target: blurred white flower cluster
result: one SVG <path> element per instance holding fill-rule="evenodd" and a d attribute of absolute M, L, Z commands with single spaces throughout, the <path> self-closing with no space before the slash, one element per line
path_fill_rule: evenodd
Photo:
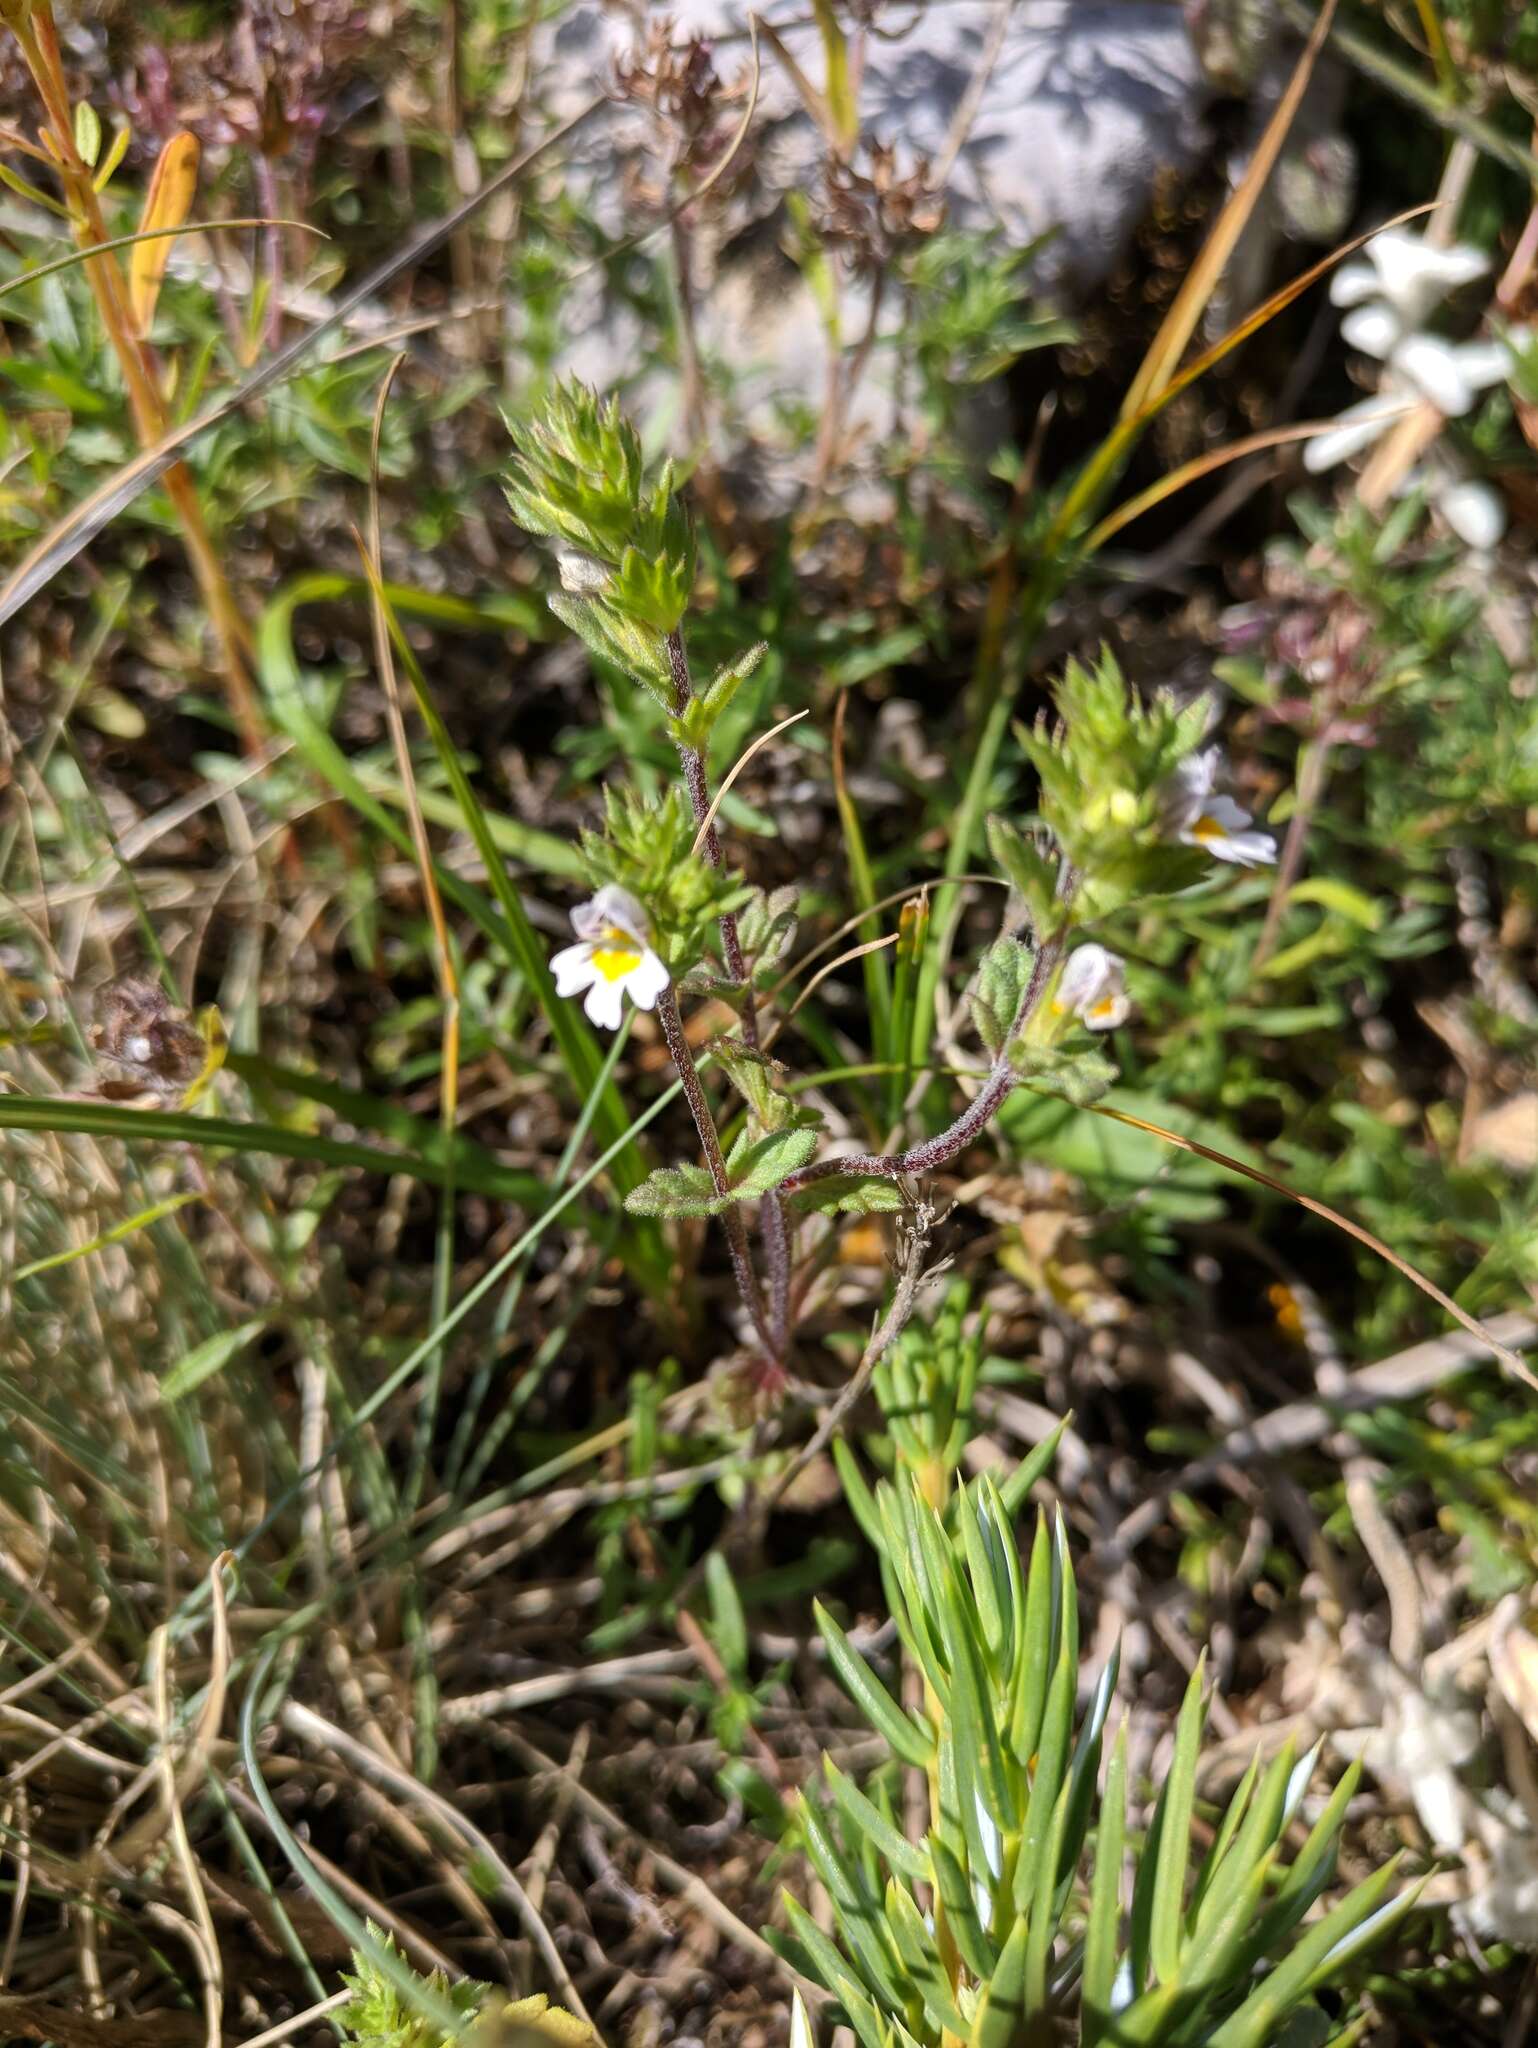
<path fill-rule="evenodd" d="M 1427 330 L 1426 322 L 1447 294 L 1485 275 L 1490 265 L 1482 252 L 1464 244 L 1441 248 L 1403 229 L 1393 227 L 1372 238 L 1361 260 L 1343 265 L 1332 278 L 1331 298 L 1346 310 L 1341 335 L 1352 346 L 1385 365 L 1378 391 L 1342 411 L 1332 430 L 1316 436 L 1305 449 L 1305 467 L 1319 474 L 1380 441 L 1392 428 L 1428 404 L 1445 418 L 1460 418 L 1472 410 L 1483 392 L 1512 378 L 1523 337 L 1518 333 L 1455 343 Z M 1499 496 L 1488 484 L 1466 477 L 1443 450 L 1434 449 L 1404 477 L 1402 488 L 1422 487 L 1445 523 L 1471 548 L 1492 548 L 1504 533 L 1505 511 Z"/>

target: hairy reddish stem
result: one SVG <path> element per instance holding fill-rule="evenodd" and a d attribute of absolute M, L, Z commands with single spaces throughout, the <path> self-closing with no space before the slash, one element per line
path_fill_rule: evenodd
<path fill-rule="evenodd" d="M 714 1120 L 683 1029 L 674 988 L 670 984 L 658 998 L 655 1010 L 692 1114 L 713 1186 L 718 1195 L 728 1194 L 731 1186 Z M 721 1212 L 739 1292 L 761 1340 L 773 1357 L 777 1354 L 758 1278 L 754 1268 L 740 1211 L 734 1204 Z"/>
<path fill-rule="evenodd" d="M 947 1129 L 933 1138 L 897 1154 L 867 1154 L 814 1162 L 787 1177 L 778 1192 L 785 1197 L 812 1183 L 836 1176 L 872 1176 L 892 1180 L 934 1172 L 959 1156 L 988 1125 L 1018 1079 L 1009 1055 L 1010 1044 L 1034 1012 L 1063 948 L 1061 933 L 1043 942 L 1036 952 L 1027 986 L 980 1092 Z"/>
<path fill-rule="evenodd" d="M 760 1227 L 769 1292 L 771 1334 L 770 1349 L 776 1361 L 782 1361 L 790 1339 L 790 1228 L 779 1192 L 772 1191 L 760 1200 Z M 741 945 L 736 916 L 729 913 L 718 920 L 727 975 L 743 990 L 743 1037 L 746 1044 L 756 1049 L 759 1039 L 756 1001 Z M 710 810 L 706 768 L 701 751 L 680 744 L 678 749 L 684 778 L 697 824 L 704 825 Z M 682 715 L 693 694 L 692 677 L 681 629 L 667 635 L 667 647 L 674 692 L 675 715 Z M 702 849 L 713 867 L 722 866 L 722 851 L 713 821 L 706 830 Z"/>

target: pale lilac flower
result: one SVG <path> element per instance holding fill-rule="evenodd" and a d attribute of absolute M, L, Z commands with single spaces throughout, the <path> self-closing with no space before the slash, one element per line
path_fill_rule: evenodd
<path fill-rule="evenodd" d="M 613 1031 L 621 1022 L 623 996 L 628 993 L 636 1008 L 650 1011 L 671 980 L 667 968 L 649 944 L 649 925 L 644 910 L 631 894 L 614 883 L 603 886 L 591 900 L 575 907 L 570 916 L 579 941 L 554 955 L 550 962 L 558 995 L 569 998 L 586 990 L 585 1012 L 593 1023 Z"/>
<path fill-rule="evenodd" d="M 1165 795 L 1165 825 L 1182 843 L 1200 847 L 1220 861 L 1247 867 L 1274 864 L 1277 846 L 1271 834 L 1253 827 L 1252 816 L 1232 798 L 1215 792 L 1215 787 L 1222 764 L 1221 750 L 1214 746 L 1188 757 L 1177 766 Z"/>
<path fill-rule="evenodd" d="M 1131 1007 L 1125 990 L 1124 965 L 1119 957 L 1097 943 L 1087 943 L 1070 954 L 1051 1004 L 1054 1015 L 1076 1017 L 1093 1031 L 1111 1030 L 1124 1022 Z"/>

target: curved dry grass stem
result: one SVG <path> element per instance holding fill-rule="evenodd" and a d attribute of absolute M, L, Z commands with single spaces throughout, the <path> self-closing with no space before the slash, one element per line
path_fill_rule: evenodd
<path fill-rule="evenodd" d="M 1488 1326 L 1469 1314 L 1431 1280 L 1369 1230 L 1327 1204 L 1300 1191 L 1278 1177 L 1191 1138 L 1101 1102 L 1089 1106 L 1094 1113 L 1142 1131 L 1281 1194 L 1335 1226 L 1386 1261 L 1492 1351 L 1510 1373 L 1537 1392 L 1538 1378 L 1517 1353 L 1499 1340 Z"/>
<path fill-rule="evenodd" d="M 176 1921 L 198 1964 L 203 1990 L 207 2048 L 221 2048 L 224 1992 L 222 1953 L 182 1810 L 183 1791 L 173 1759 L 174 1716 L 170 1694 L 170 1631 L 164 1624 L 155 1633 L 151 1646 L 154 1704 L 160 1743 L 158 1766 L 165 1802 L 165 1822 L 169 1827 L 176 1862 L 192 1914 L 190 1923 L 161 1904 L 156 1917 Z M 228 1633 L 224 1618 L 221 1576 L 227 1552 L 215 1562 L 216 1663 L 228 1670 Z M 224 1679 L 220 1676 L 218 1698 L 222 1709 Z M 216 1641 L 223 1634 L 222 1659 Z"/>
<path fill-rule="evenodd" d="M 593 2023 L 576 1985 L 541 1915 L 535 1910 L 522 1884 L 485 1834 L 449 1801 L 398 1765 L 392 1763 L 308 1707 L 290 1699 L 280 1710 L 281 1724 L 300 1739 L 342 1761 L 389 1794 L 421 1809 L 471 1850 L 488 1878 L 512 1905 L 551 1976 L 561 2000 L 578 2017 Z"/>
<path fill-rule="evenodd" d="M 307 233 L 326 240 L 332 239 L 322 230 L 304 221 L 264 216 L 239 216 L 215 221 L 184 222 L 178 225 L 140 230 L 134 233 L 113 237 L 30 268 L 0 282 L 1 297 L 48 276 L 83 263 L 91 256 L 169 238 L 227 230 L 280 227 Z"/>
<path fill-rule="evenodd" d="M 797 712 L 782 720 L 763 734 L 749 746 L 737 760 L 722 782 L 699 825 L 696 836 L 691 846 L 691 856 L 697 856 L 709 835 L 724 798 L 754 756 L 780 733 L 809 714 L 809 708 Z"/>
<path fill-rule="evenodd" d="M 350 2000 L 353 1994 L 349 1988 L 340 1991 L 239 2044 L 239 2048 L 276 2048 L 276 2044 L 287 2040 L 304 2028 L 332 2013 Z"/>
<path fill-rule="evenodd" d="M 900 932 L 894 932 L 878 939 L 861 944 L 837 956 L 814 975 L 793 1004 L 773 1036 L 777 1037 L 784 1027 L 805 1004 L 820 984 L 842 966 L 896 944 L 901 936 Z"/>

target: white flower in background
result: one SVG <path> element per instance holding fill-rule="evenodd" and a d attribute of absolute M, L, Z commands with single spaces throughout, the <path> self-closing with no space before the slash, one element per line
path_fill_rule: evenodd
<path fill-rule="evenodd" d="M 1446 294 L 1484 275 L 1490 266 L 1482 252 L 1465 244 L 1440 249 L 1403 229 L 1389 229 L 1373 238 L 1360 260 L 1341 266 L 1331 281 L 1331 300 L 1348 310 L 1340 325 L 1343 340 L 1386 366 L 1379 391 L 1343 410 L 1331 431 L 1313 437 L 1304 450 L 1305 469 L 1317 475 L 1369 448 L 1425 403 L 1447 418 L 1459 418 L 1471 411 L 1483 391 L 1509 379 L 1515 368 L 1515 339 L 1493 338 L 1454 343 L 1425 330 L 1425 322 Z M 1505 514 L 1499 495 L 1488 486 L 1460 475 L 1444 463 L 1411 473 L 1400 488 L 1421 485 L 1441 518 L 1465 544 L 1481 552 L 1495 546 L 1504 530 Z"/>
<path fill-rule="evenodd" d="M 627 992 L 637 1008 L 650 1011 L 670 981 L 668 970 L 649 944 L 649 923 L 641 906 L 629 892 L 613 883 L 603 886 L 591 900 L 572 909 L 571 920 L 579 942 L 555 954 L 550 961 L 558 994 L 567 998 L 588 990 L 584 1008 L 592 1023 L 617 1030 L 622 1017 L 622 998 Z"/>
<path fill-rule="evenodd" d="M 1214 746 L 1186 758 L 1177 766 L 1165 797 L 1165 825 L 1182 843 L 1199 847 L 1220 861 L 1247 867 L 1273 864 L 1277 856 L 1273 835 L 1253 827 L 1252 817 L 1232 798 L 1214 792 L 1222 761 L 1221 750 Z"/>
<path fill-rule="evenodd" d="M 1506 510 L 1498 492 L 1486 482 L 1464 476 L 1444 461 L 1434 460 L 1427 466 L 1412 470 L 1403 488 L 1424 488 L 1428 501 L 1448 528 L 1473 551 L 1484 554 L 1495 547 L 1506 530 Z"/>
<path fill-rule="evenodd" d="M 1349 308 L 1372 306 L 1376 316 L 1392 316 L 1402 335 L 1418 330 L 1444 297 L 1488 272 L 1489 258 L 1468 244 L 1439 247 L 1403 228 L 1388 228 L 1370 240 L 1359 259 L 1338 267 L 1331 280 L 1330 297 L 1335 304 Z M 1353 344 L 1377 355 L 1387 355 L 1388 349 L 1357 341 Z"/>
<path fill-rule="evenodd" d="M 1075 1016 L 1092 1030 L 1110 1030 L 1123 1023 L 1131 1007 L 1125 990 L 1124 965 L 1120 957 L 1096 943 L 1079 946 L 1069 958 L 1051 1005 L 1054 1015 Z"/>
<path fill-rule="evenodd" d="M 1350 318 L 1342 324 L 1342 336 L 1368 354 L 1381 354 L 1387 366 L 1381 390 L 1343 410 L 1330 431 L 1314 436 L 1304 447 L 1304 465 L 1312 473 L 1319 474 L 1373 444 L 1422 403 L 1429 403 L 1445 417 L 1461 417 L 1470 411 L 1483 391 L 1507 380 L 1513 369 L 1511 348 L 1502 340 L 1477 340 L 1455 345 L 1431 334 L 1413 334 L 1382 351 L 1367 346 L 1352 330 Z"/>

